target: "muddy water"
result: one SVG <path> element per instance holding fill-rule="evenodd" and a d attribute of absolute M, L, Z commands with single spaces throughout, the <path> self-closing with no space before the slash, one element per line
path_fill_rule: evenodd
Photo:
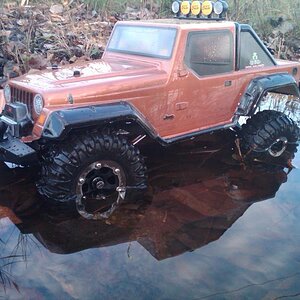
<path fill-rule="evenodd" d="M 36 194 L 33 180 L 34 170 L 19 169 L 9 170 L 2 166 L 0 170 L 1 181 L 0 194 L 0 273 L 0 296 L 9 299 L 272 299 L 300 294 L 300 188 L 299 184 L 300 170 L 296 168 L 288 174 L 288 170 L 280 166 L 261 164 L 245 168 L 232 159 L 231 148 L 223 145 L 224 137 L 220 144 L 206 143 L 206 148 L 196 143 L 161 151 L 155 150 L 148 156 L 150 187 L 146 195 L 135 197 L 149 201 L 142 205 L 138 202 L 125 205 L 108 221 L 89 221 L 75 215 L 70 208 L 41 205 L 41 201 Z M 300 154 L 292 161 L 296 167 L 300 167 Z"/>

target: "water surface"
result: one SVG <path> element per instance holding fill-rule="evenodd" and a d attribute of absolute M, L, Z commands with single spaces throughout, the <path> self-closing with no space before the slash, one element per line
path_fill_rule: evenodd
<path fill-rule="evenodd" d="M 193 145 L 189 147 L 179 147 L 156 153 L 148 157 L 150 168 L 150 188 L 146 195 L 139 196 L 150 203 L 125 205 L 107 221 L 88 221 L 62 208 L 40 206 L 41 201 L 36 194 L 31 171 L 24 169 L 8 170 L 3 167 L 0 171 L 1 180 L 0 195 L 0 236 L 1 260 L 0 295 L 6 299 L 281 299 L 284 295 L 295 299 L 300 293 L 300 188 L 299 184 L 300 170 L 296 168 L 288 174 L 288 169 L 267 164 L 244 167 L 232 159 L 232 152 L 217 151 L 220 147 L 205 148 Z M 300 154 L 293 161 L 293 166 L 300 167 Z"/>

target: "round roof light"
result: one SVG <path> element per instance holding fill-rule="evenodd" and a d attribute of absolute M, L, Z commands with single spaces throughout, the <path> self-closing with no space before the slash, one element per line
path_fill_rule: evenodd
<path fill-rule="evenodd" d="M 7 83 L 4 88 L 4 96 L 6 103 L 10 103 L 11 101 L 11 89 L 9 85 Z"/>
<path fill-rule="evenodd" d="M 178 1 L 174 1 L 172 4 L 172 11 L 174 14 L 178 14 L 180 11 L 180 2 Z"/>
<path fill-rule="evenodd" d="M 214 6 L 214 12 L 215 14 L 220 15 L 223 13 L 224 7 L 222 2 L 221 1 L 217 1 Z"/>
<path fill-rule="evenodd" d="M 183 1 L 181 4 L 181 12 L 183 15 L 187 15 L 189 14 L 191 9 L 191 5 L 189 1 Z"/>
<path fill-rule="evenodd" d="M 218 0 L 214 5 L 214 13 L 221 16 L 224 13 L 228 10 L 228 6 L 227 2 L 222 0 Z"/>
<path fill-rule="evenodd" d="M 213 2 L 211 1 L 204 1 L 202 4 L 202 14 L 205 16 L 210 16 L 212 14 L 213 10 Z"/>
<path fill-rule="evenodd" d="M 191 11 L 192 15 L 195 15 L 196 16 L 200 14 L 201 10 L 201 2 L 199 1 L 193 1 L 191 5 Z"/>

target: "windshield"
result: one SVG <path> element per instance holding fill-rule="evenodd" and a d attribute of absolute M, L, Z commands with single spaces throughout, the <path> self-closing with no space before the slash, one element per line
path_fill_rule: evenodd
<path fill-rule="evenodd" d="M 130 54 L 146 56 L 151 57 L 155 57 L 167 59 L 171 57 L 172 55 L 177 30 L 174 28 L 154 27 L 142 26 L 138 26 L 118 25 L 115 29 L 112 37 L 109 43 L 107 50 L 116 52 L 120 52 Z"/>

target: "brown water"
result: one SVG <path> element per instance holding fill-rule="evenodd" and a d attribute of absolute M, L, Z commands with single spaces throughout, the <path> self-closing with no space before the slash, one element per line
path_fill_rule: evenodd
<path fill-rule="evenodd" d="M 219 145 L 211 143 L 207 149 L 199 145 L 171 148 L 161 152 L 156 150 L 147 158 L 150 169 L 150 188 L 146 195 L 139 197 L 153 201 L 143 205 L 131 204 L 123 207 L 108 221 L 89 221 L 73 215 L 62 207 L 40 206 L 41 200 L 37 197 L 32 178 L 34 171 L 25 169 L 9 170 L 1 168 L 0 207 L 0 297 L 7 299 L 280 299 L 285 296 L 300 298 L 300 184 L 300 171 L 296 168 L 287 175 L 288 169 L 262 164 L 245 168 L 232 159 L 232 150 L 223 145 L 223 139 Z M 300 168 L 300 155 L 296 155 L 293 165 Z"/>

